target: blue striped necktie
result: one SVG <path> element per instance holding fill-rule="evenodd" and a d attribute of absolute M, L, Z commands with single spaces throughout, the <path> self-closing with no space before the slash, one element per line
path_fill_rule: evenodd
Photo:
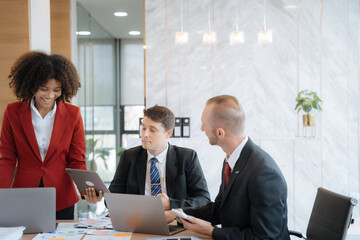
<path fill-rule="evenodd" d="M 161 193 L 162 193 L 161 188 L 160 178 L 158 169 L 156 165 L 156 163 L 158 160 L 154 157 L 155 158 L 151 158 L 150 176 L 151 182 L 151 194 L 152 196 L 156 196 Z"/>

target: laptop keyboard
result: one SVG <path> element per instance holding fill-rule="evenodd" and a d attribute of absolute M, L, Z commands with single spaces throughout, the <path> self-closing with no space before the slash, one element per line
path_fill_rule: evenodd
<path fill-rule="evenodd" d="M 169 229 L 170 232 L 175 231 L 175 230 L 183 228 L 183 227 L 176 225 L 168 225 Z"/>

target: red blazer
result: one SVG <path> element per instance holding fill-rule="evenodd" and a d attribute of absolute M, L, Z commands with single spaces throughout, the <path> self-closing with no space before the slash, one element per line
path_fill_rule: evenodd
<path fill-rule="evenodd" d="M 38 187 L 42 177 L 45 187 L 56 187 L 56 210 L 58 211 L 68 207 L 76 203 L 79 199 L 71 179 L 66 172 L 64 168 L 73 168 L 86 170 L 85 155 L 85 138 L 82 118 L 78 107 L 58 101 L 52 134 L 48 150 L 44 161 L 42 161 L 32 121 L 30 105 L 30 101 L 24 102 L 18 102 L 10 103 L 5 110 L 2 124 L 0 140 L 0 188 L 9 188 L 12 176 L 16 163 L 16 159 L 18 159 L 18 166 L 12 187 L 17 188 Z"/>

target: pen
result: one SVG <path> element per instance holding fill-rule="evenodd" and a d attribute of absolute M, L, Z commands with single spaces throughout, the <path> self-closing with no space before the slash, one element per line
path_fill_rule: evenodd
<path fill-rule="evenodd" d="M 93 226 L 91 225 L 86 228 L 91 229 L 104 229 L 107 227 L 103 226 Z"/>
<path fill-rule="evenodd" d="M 106 229 L 106 226 L 102 226 L 90 225 L 74 225 L 74 227 L 79 228 L 95 229 Z"/>

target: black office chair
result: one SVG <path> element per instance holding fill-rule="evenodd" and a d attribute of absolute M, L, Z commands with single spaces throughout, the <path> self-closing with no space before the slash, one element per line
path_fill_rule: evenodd
<path fill-rule="evenodd" d="M 330 191 L 320 187 L 318 190 L 308 225 L 305 238 L 302 233 L 294 231 L 289 231 L 289 234 L 297 237 L 306 239 L 311 240 L 342 240 L 346 238 L 347 231 L 351 221 L 353 207 L 357 204 L 357 200 L 350 197 L 344 196 Z"/>

